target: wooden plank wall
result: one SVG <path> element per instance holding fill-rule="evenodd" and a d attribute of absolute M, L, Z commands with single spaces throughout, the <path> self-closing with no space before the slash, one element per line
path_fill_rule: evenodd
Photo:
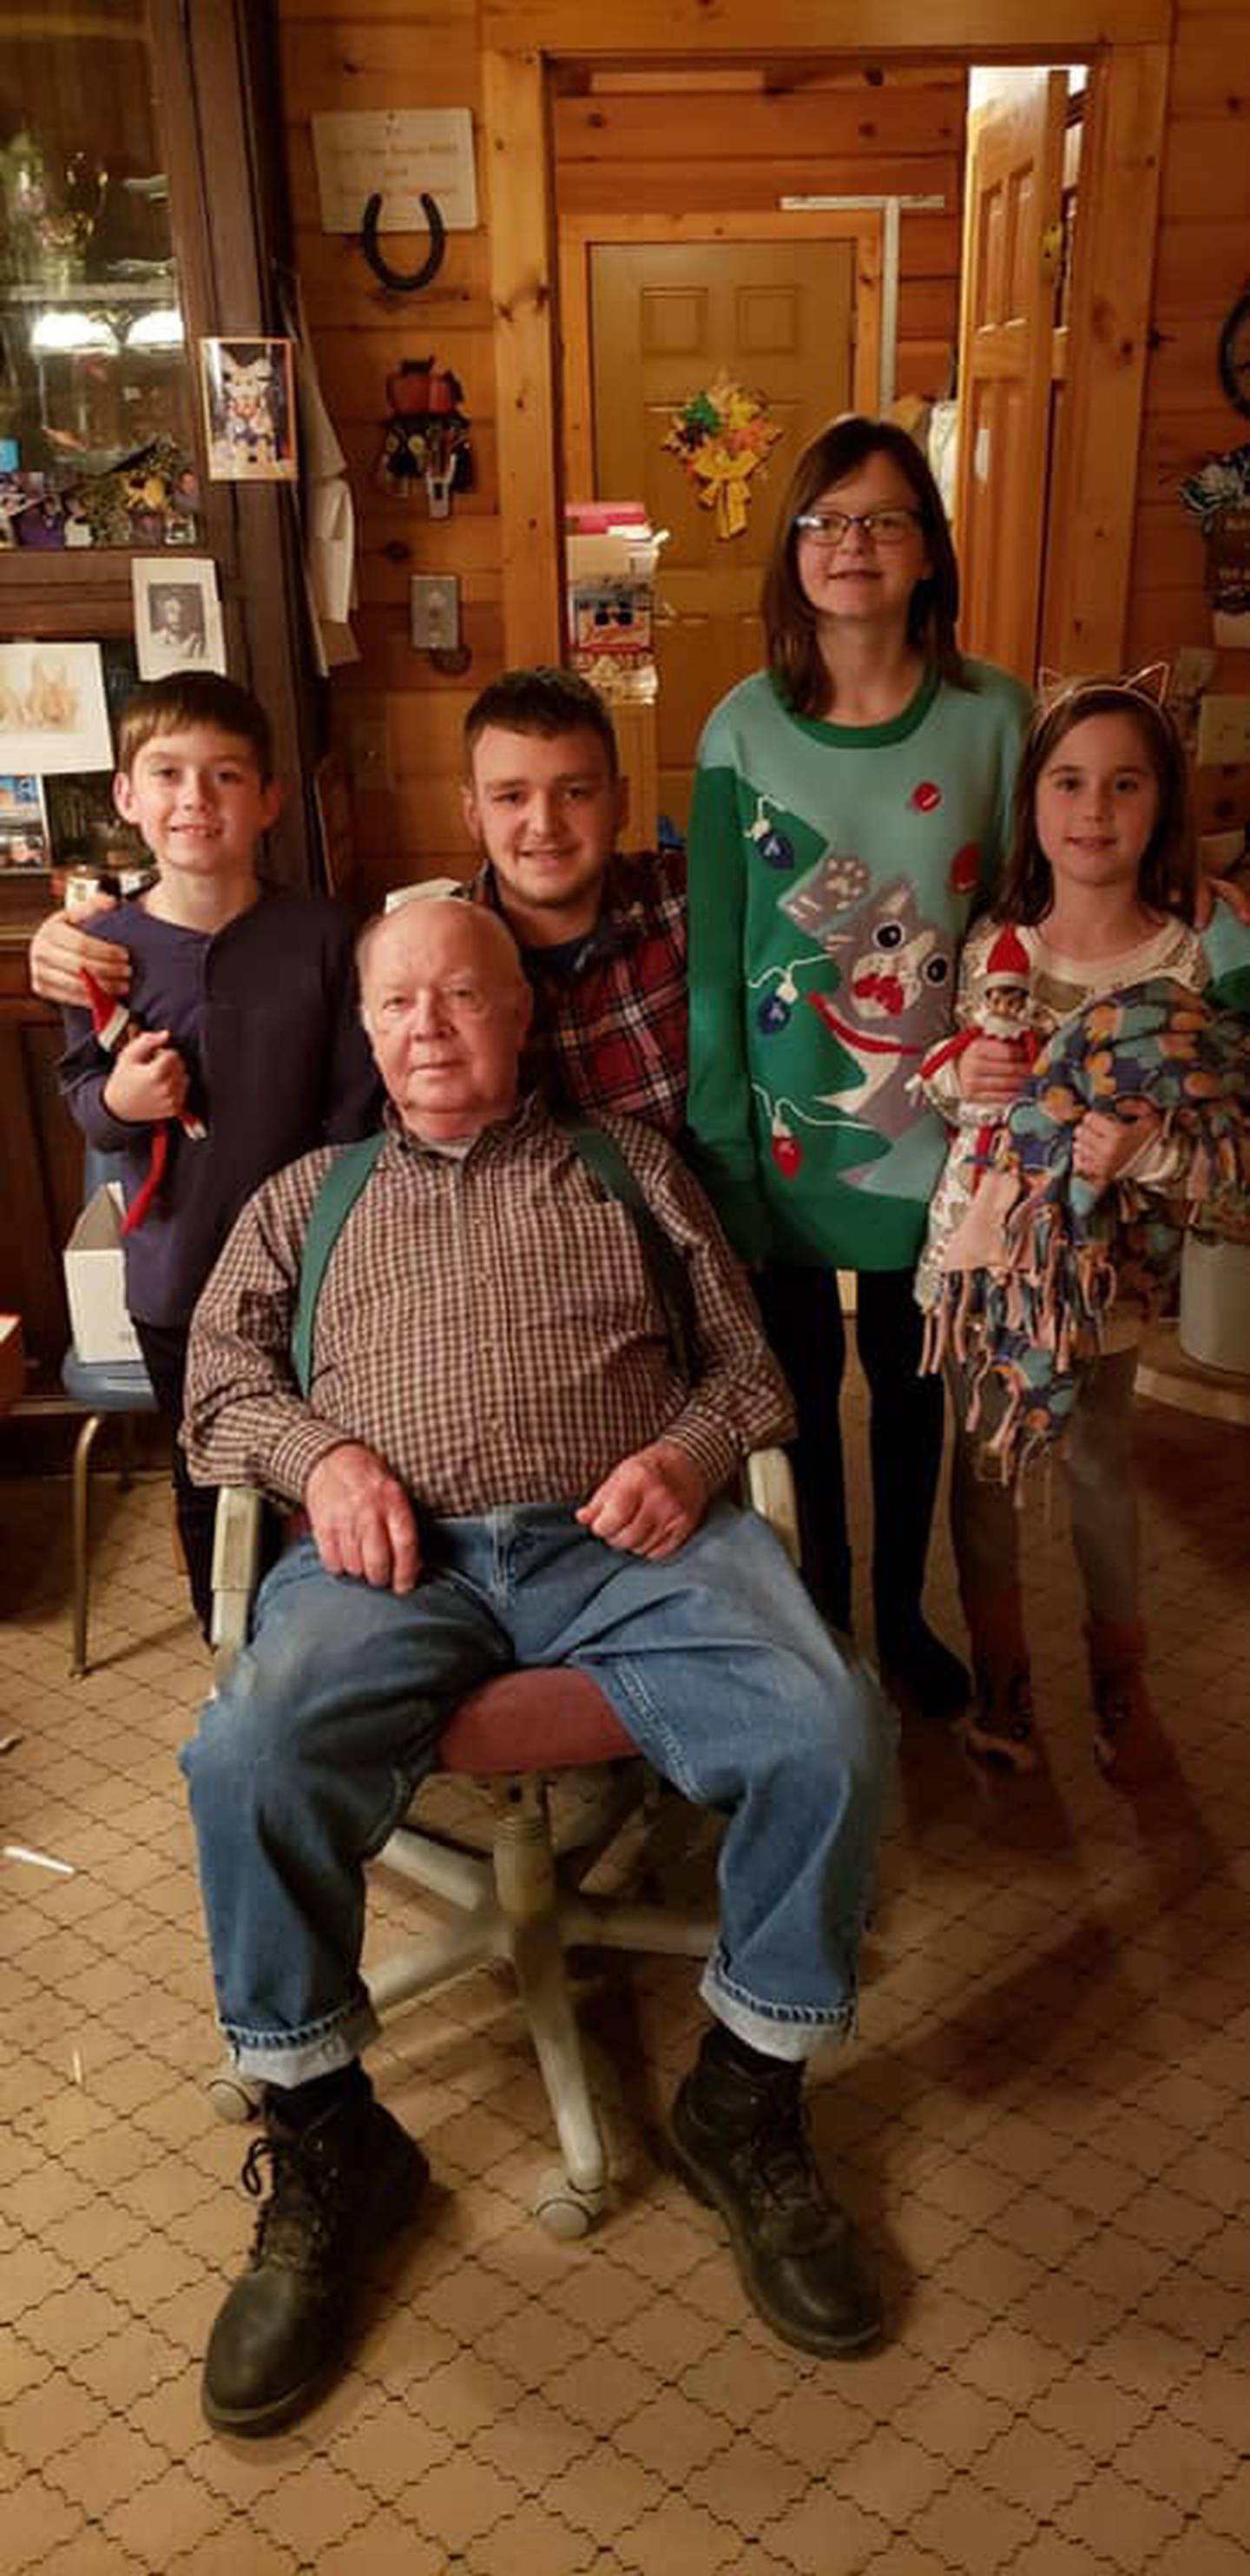
<path fill-rule="evenodd" d="M 460 721 L 477 688 L 503 666 L 494 370 L 486 229 L 448 233 L 444 263 L 432 285 L 414 296 L 397 295 L 377 283 L 354 239 L 320 230 L 310 121 L 313 114 L 356 109 L 469 107 L 478 133 L 479 219 L 485 215 L 480 139 L 480 66 L 476 0 L 279 0 L 286 143 L 296 229 L 296 254 L 311 337 L 327 402 L 348 460 L 356 512 L 360 605 L 353 620 L 362 660 L 337 672 L 332 685 L 335 735 L 348 767 L 361 898 L 376 902 L 389 886 L 429 875 L 465 873 L 471 861 L 459 803 Z M 473 425 L 476 487 L 455 497 L 447 521 L 430 521 L 423 492 L 409 503 L 383 494 L 375 478 L 387 413 L 386 378 L 403 360 L 431 354 L 459 375 Z M 449 572 L 461 579 L 462 634 L 473 655 L 470 672 L 458 679 L 437 672 L 408 642 L 408 585 L 412 572 Z M 401 272 L 419 264 L 425 238 L 388 232 L 384 204 L 380 237 L 385 254 Z"/>
<path fill-rule="evenodd" d="M 897 391 L 933 397 L 947 391 L 957 330 L 965 76 L 953 67 L 881 69 L 858 63 L 828 74 L 743 73 L 596 74 L 584 91 L 556 99 L 553 120 L 557 205 L 560 215 L 704 213 L 776 209 L 782 196 L 899 194 L 943 197 L 945 212 L 905 212 L 901 215 Z"/>
<path fill-rule="evenodd" d="M 1153 305 L 1152 349 L 1147 372 L 1127 645 L 1130 666 L 1173 654 L 1181 645 L 1210 643 L 1210 620 L 1202 590 L 1203 552 L 1194 523 L 1176 498 L 1178 483 L 1210 452 L 1236 447 L 1250 439 L 1250 422 L 1236 414 L 1220 387 L 1216 354 L 1220 328 L 1231 305 L 1250 284 L 1250 10 L 1243 0 L 1177 0 Z M 1250 653 L 1222 653 L 1217 686 L 1250 690 Z"/>
<path fill-rule="evenodd" d="M 481 106 L 478 0 L 279 0 L 288 152 L 305 304 L 325 390 L 349 460 L 358 517 L 361 605 L 355 621 L 363 660 L 334 679 L 335 727 L 349 762 L 362 889 L 371 897 L 411 876 L 463 871 L 469 861 L 458 804 L 459 724 L 472 695 L 501 665 L 503 651 L 493 359 L 486 230 L 452 236 L 435 286 L 408 301 L 377 286 L 353 241 L 319 231 L 309 118 L 318 110 L 411 106 Z M 1177 0 L 1177 20 L 1139 493 L 1128 646 L 1134 661 L 1208 638 L 1200 543 L 1175 498 L 1176 481 L 1209 450 L 1239 443 L 1242 425 L 1220 392 L 1214 354 L 1220 320 L 1250 274 L 1250 10 L 1239 0 Z M 940 76 L 899 67 L 877 83 L 855 65 L 833 83 L 742 90 L 737 73 L 703 74 L 706 113 L 675 93 L 670 76 L 566 92 L 554 105 L 560 204 L 578 210 L 774 205 L 779 193 L 899 191 L 958 195 L 960 153 L 957 90 Z M 479 481 L 442 526 L 379 493 L 373 478 L 386 410 L 385 378 L 402 358 L 432 351 L 462 377 L 474 423 Z M 958 217 L 904 218 L 900 389 L 931 391 L 954 324 Z M 473 668 L 461 681 L 437 673 L 407 645 L 407 584 L 411 571 L 457 571 Z M 382 239 L 398 266 L 415 265 L 421 242 L 387 234 Z M 1250 656 L 1224 656 L 1222 684 L 1250 687 Z M 925 12 L 916 0 L 918 41 L 925 41 Z"/>

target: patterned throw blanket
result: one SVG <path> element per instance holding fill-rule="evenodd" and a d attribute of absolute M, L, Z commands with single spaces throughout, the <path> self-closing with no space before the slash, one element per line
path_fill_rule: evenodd
<path fill-rule="evenodd" d="M 989 1169 L 943 1251 L 941 1296 L 927 1318 L 922 1369 L 937 1369 L 948 1350 L 969 1370 L 973 1385 L 967 1428 L 978 1429 L 986 1378 L 1001 1386 L 1005 1403 L 985 1447 L 1005 1481 L 1016 1486 L 1030 1460 L 1056 1443 L 1071 1413 L 1082 1368 L 1101 1351 L 1103 1318 L 1113 1302 L 1145 1319 L 1157 1312 L 1177 1274 L 1185 1227 L 1198 1223 L 1241 1233 L 1250 1221 L 1250 1023 L 1234 1014 L 1219 1014 L 1171 979 L 1152 979 L 1085 1005 L 1058 1028 L 996 1136 Z M 1099 1193 L 1073 1171 L 1074 1134 L 1084 1113 L 1145 1100 L 1161 1115 L 1164 1135 L 1184 1148 L 1184 1166 L 1164 1198 L 1124 1179 Z"/>

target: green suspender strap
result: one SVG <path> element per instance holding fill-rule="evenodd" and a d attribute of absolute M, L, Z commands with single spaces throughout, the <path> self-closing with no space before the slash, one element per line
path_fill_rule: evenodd
<path fill-rule="evenodd" d="M 610 1197 L 623 1203 L 633 1219 L 649 1274 L 663 1310 L 673 1364 L 691 1385 L 697 1376 L 697 1328 L 693 1294 L 684 1258 L 656 1217 L 635 1174 L 610 1134 L 589 1122 L 568 1118 L 562 1121 L 579 1156 Z"/>
<path fill-rule="evenodd" d="M 383 1130 L 342 1149 L 325 1173 L 311 1210 L 302 1253 L 296 1314 L 292 1338 L 292 1362 L 301 1394 L 306 1396 L 311 1382 L 313 1333 L 317 1307 L 328 1261 L 348 1215 L 366 1185 L 386 1140 Z"/>
<path fill-rule="evenodd" d="M 696 1373 L 697 1332 L 693 1297 L 684 1259 L 656 1218 L 631 1167 L 610 1135 L 587 1121 L 563 1121 L 575 1150 L 609 1197 L 625 1205 L 634 1223 L 651 1280 L 662 1307 L 672 1356 L 681 1374 L 692 1384 Z M 328 1168 L 311 1209 L 303 1250 L 292 1344 L 292 1361 L 300 1392 L 306 1396 L 311 1380 L 313 1335 L 317 1307 L 328 1263 L 343 1225 L 367 1183 L 386 1140 L 383 1131 L 341 1150 Z"/>

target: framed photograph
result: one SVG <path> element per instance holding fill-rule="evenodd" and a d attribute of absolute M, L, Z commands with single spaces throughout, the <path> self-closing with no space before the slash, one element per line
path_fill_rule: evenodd
<path fill-rule="evenodd" d="M 294 481 L 297 475 L 296 424 L 292 343 L 284 338 L 227 339 L 209 338 L 199 342 L 209 477 L 218 481 Z"/>
<path fill-rule="evenodd" d="M 12 773 L 45 775 L 113 769 L 114 761 L 100 647 L 97 643 L 23 640 L 0 643 L 0 759 Z"/>
<path fill-rule="evenodd" d="M 131 566 L 138 670 L 142 680 L 155 680 L 185 669 L 226 673 L 226 661 L 215 564 L 210 558 L 180 558 L 173 566 L 166 557 L 134 559 Z"/>
<path fill-rule="evenodd" d="M 48 871 L 51 865 L 51 852 L 41 779 L 34 774 L 0 774 L 0 873 L 17 870 Z"/>

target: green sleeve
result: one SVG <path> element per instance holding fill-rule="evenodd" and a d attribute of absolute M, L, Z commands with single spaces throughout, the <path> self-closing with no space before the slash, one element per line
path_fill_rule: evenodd
<path fill-rule="evenodd" d="M 1208 989 L 1207 997 L 1216 1009 L 1250 1017 L 1250 965 L 1231 970 L 1227 975 L 1218 978 Z"/>
<path fill-rule="evenodd" d="M 987 833 L 982 850 L 979 897 L 984 904 L 993 901 L 1012 842 L 1014 823 L 1014 790 L 1023 744 L 1030 717 L 1030 701 L 1022 686 L 1003 711 L 1000 733 L 999 785 L 992 833 Z"/>
<path fill-rule="evenodd" d="M 1215 1008 L 1250 1015 L 1250 928 L 1225 900 L 1217 899 L 1207 926 L 1200 936 L 1210 976 L 1206 997 Z"/>
<path fill-rule="evenodd" d="M 732 1243 L 745 1259 L 760 1257 L 768 1236 L 756 1160 L 753 1108 L 745 1039 L 744 943 L 746 878 L 734 772 L 724 768 L 706 768 L 696 773 L 689 828 L 689 1026 L 690 1062 L 687 1122 L 696 1144 L 695 1165 Z"/>

